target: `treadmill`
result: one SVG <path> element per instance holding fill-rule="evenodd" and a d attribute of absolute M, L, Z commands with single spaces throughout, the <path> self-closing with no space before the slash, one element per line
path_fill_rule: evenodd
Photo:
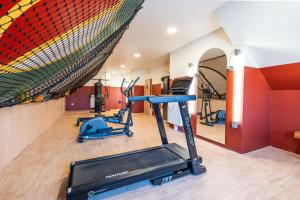
<path fill-rule="evenodd" d="M 196 95 L 186 95 L 191 84 L 192 78 L 186 77 L 187 78 L 175 79 L 171 89 L 172 93 L 178 95 L 162 96 L 143 96 L 131 97 L 127 100 L 134 102 L 139 101 L 149 101 L 153 106 L 159 131 L 161 137 L 162 145 L 155 147 L 109 156 L 74 162 L 71 163 L 67 189 L 67 200 L 81 200 L 89 198 L 104 192 L 108 191 L 141 181 L 150 180 L 152 184 L 159 185 L 189 174 L 198 175 L 206 172 L 206 168 L 200 164 L 203 159 L 197 153 L 187 107 L 187 101 L 192 101 L 196 100 Z M 175 143 L 169 145 L 160 109 L 161 103 L 177 102 L 179 106 L 187 143 L 187 149 Z"/>

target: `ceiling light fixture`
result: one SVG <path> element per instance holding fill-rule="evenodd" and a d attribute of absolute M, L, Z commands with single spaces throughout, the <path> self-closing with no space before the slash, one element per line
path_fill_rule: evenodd
<path fill-rule="evenodd" d="M 135 53 L 134 56 L 136 58 L 140 58 L 141 56 L 141 54 L 139 53 Z"/>
<path fill-rule="evenodd" d="M 119 67 L 124 68 L 127 66 L 123 64 Z"/>
<path fill-rule="evenodd" d="M 167 29 L 167 33 L 171 35 L 171 34 L 175 34 L 177 32 L 177 28 L 175 27 L 170 27 Z"/>
<path fill-rule="evenodd" d="M 114 74 L 118 73 L 115 71 L 110 72 L 113 74 Z"/>

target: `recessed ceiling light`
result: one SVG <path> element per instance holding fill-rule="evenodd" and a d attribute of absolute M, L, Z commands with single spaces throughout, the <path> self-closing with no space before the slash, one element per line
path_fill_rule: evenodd
<path fill-rule="evenodd" d="M 167 33 L 170 34 L 175 34 L 177 32 L 177 28 L 175 27 L 170 27 L 167 29 Z"/>
<path fill-rule="evenodd" d="M 127 66 L 123 64 L 119 67 L 124 68 Z"/>
<path fill-rule="evenodd" d="M 141 54 L 139 53 L 135 53 L 134 56 L 136 58 L 140 58 L 141 56 Z"/>
<path fill-rule="evenodd" d="M 113 74 L 114 74 L 118 73 L 115 71 L 110 72 Z"/>

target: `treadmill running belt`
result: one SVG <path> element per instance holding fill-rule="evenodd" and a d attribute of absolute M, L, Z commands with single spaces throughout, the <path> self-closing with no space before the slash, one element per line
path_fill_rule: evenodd
<path fill-rule="evenodd" d="M 99 182 L 104 185 L 122 178 L 130 177 L 144 172 L 158 169 L 165 166 L 170 165 L 183 163 L 186 161 L 180 157 L 166 148 L 161 148 L 148 151 L 135 153 L 117 157 L 100 160 L 95 162 L 91 162 L 78 165 L 73 168 L 75 176 L 73 177 L 72 182 L 72 186 L 74 187 L 92 183 Z"/>

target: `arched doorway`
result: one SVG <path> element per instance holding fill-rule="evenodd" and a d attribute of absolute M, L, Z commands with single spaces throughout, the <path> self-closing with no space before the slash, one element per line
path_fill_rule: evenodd
<path fill-rule="evenodd" d="M 197 75 L 198 79 L 198 85 L 197 114 L 198 112 L 197 121 L 197 136 L 220 144 L 225 145 L 225 137 L 226 115 L 226 103 L 227 81 L 227 58 L 225 52 L 222 50 L 217 48 L 213 48 L 206 51 L 202 56 L 199 62 Z"/>

